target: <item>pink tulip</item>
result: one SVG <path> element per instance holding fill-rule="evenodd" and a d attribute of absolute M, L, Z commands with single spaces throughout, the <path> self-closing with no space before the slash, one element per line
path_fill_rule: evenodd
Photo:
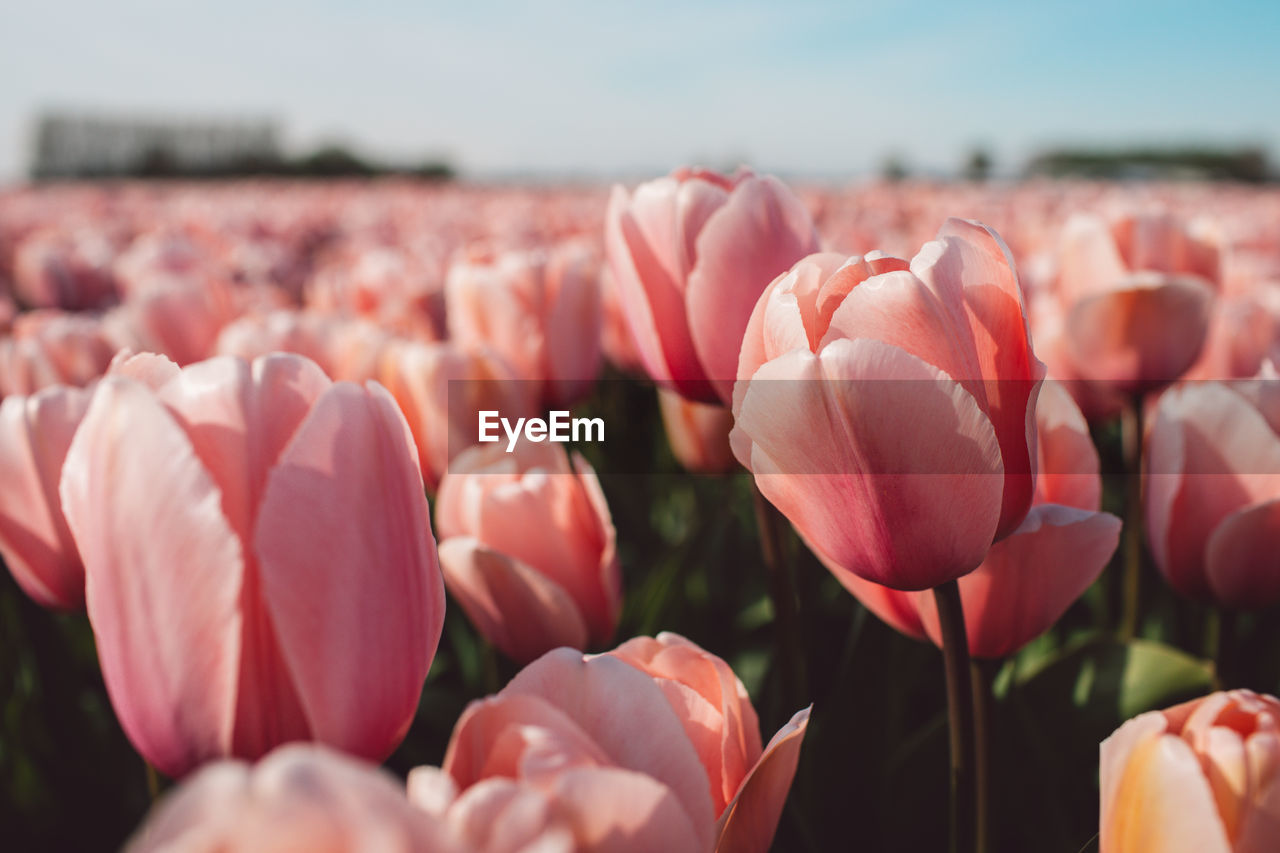
<path fill-rule="evenodd" d="M 183 366 L 213 356 L 220 331 L 241 313 L 240 296 L 229 282 L 215 279 L 205 281 L 167 278 L 153 280 L 144 290 L 129 297 L 124 304 L 107 313 L 105 321 L 119 346 L 164 354 Z"/>
<path fill-rule="evenodd" d="M 168 775 L 181 776 L 203 761 L 226 756 L 257 758 L 284 741 L 313 740 L 380 761 L 401 741 L 413 717 L 443 624 L 443 593 L 416 455 L 406 424 L 388 393 L 376 384 L 331 383 L 314 363 L 295 355 L 274 355 L 251 362 L 223 356 L 182 369 L 155 355 L 126 360 L 100 383 L 63 464 L 62 507 L 85 565 L 87 605 L 107 689 L 123 729 L 146 759 Z"/>
<path fill-rule="evenodd" d="M 86 310 L 100 308 L 116 300 L 116 288 L 111 266 L 117 251 L 113 241 L 99 229 L 83 228 L 74 230 L 50 229 L 29 235 L 15 248 L 13 264 L 14 289 L 25 305 L 36 307 Z"/>
<path fill-rule="evenodd" d="M 460 795 L 456 784 L 450 776 L 438 768 L 423 766 L 410 771 L 407 786 L 409 800 L 446 827 L 458 849 L 467 853 L 575 853 L 578 849 L 572 815 L 562 810 L 554 796 L 530 784 L 500 777 L 487 778 L 473 785 Z"/>
<path fill-rule="evenodd" d="M 830 253 L 810 256 L 773 282 L 759 300 L 744 337 L 733 407 L 735 423 L 730 442 L 739 461 L 754 473 L 758 488 L 838 570 L 899 590 L 928 589 L 962 576 L 979 567 L 993 541 L 1013 533 L 1028 512 L 1034 488 L 1035 404 L 1045 369 L 1032 352 L 1017 277 L 1000 237 L 980 224 L 953 219 L 909 262 L 877 253 L 847 259 Z"/>
<path fill-rule="evenodd" d="M 442 767 L 463 794 L 488 779 L 506 778 L 546 794 L 572 827 L 579 851 L 764 851 L 769 848 L 795 769 L 810 713 L 800 711 L 762 750 L 755 715 L 741 683 L 721 660 L 680 637 L 668 634 L 630 641 L 607 655 L 585 657 L 569 649 L 558 649 L 530 664 L 497 695 L 471 704 L 456 726 Z"/>
<path fill-rule="evenodd" d="M 1144 713 L 1127 722 L 1100 745 L 1100 853 L 1271 853 L 1280 834 L 1280 699 L 1243 690 L 1216 693 L 1166 710 Z"/>
<path fill-rule="evenodd" d="M 442 480 L 435 509 L 440 542 L 439 555 L 447 587 L 481 633 L 512 659 L 525 663 L 560 645 L 581 649 L 611 641 L 621 606 L 621 587 L 614 526 L 596 475 L 584 458 L 569 455 L 558 445 L 520 442 L 511 454 L 502 443 L 477 446 L 458 455 Z"/>
<path fill-rule="evenodd" d="M 1092 444 L 1086 422 L 1062 384 L 1047 381 L 1042 388 L 1037 408 L 1039 471 L 1033 507 L 1013 534 L 993 545 L 979 569 L 958 580 L 971 656 L 996 659 L 1014 652 L 1052 626 L 1081 594 L 1098 578 L 1118 545 L 1121 521 L 1108 513 L 1099 512 L 1101 493 L 1098 456 Z M 903 633 L 943 644 L 934 597 L 926 592 L 904 592 L 875 584 L 851 574 L 833 569 L 838 579 L 871 611 Z"/>
<path fill-rule="evenodd" d="M 632 335 L 645 369 L 655 381 L 693 400 L 729 402 L 744 330 L 754 305 L 769 282 L 802 257 L 818 250 L 817 234 L 805 205 L 775 177 L 758 177 L 743 169 L 730 178 L 706 170 L 685 168 L 641 185 L 631 194 L 615 185 L 606 216 L 606 249 L 611 270 Z"/>
<path fill-rule="evenodd" d="M 388 333 L 369 321 L 296 310 L 278 310 L 264 314 L 241 317 L 224 327 L 219 334 L 215 349 L 218 354 L 233 355 L 249 360 L 273 352 L 292 352 L 313 360 L 335 381 L 363 382 L 378 377 L 383 356 L 393 339 Z"/>
<path fill-rule="evenodd" d="M 1076 371 L 1085 379 L 1125 393 L 1145 392 L 1176 380 L 1195 362 L 1205 339 L 1211 306 L 1220 276 L 1217 247 L 1211 242 L 1191 232 L 1170 216 L 1158 213 L 1127 216 L 1109 222 L 1082 214 L 1070 220 L 1063 231 L 1058 290 L 1065 309 L 1065 341 Z"/>
<path fill-rule="evenodd" d="M 398 339 L 381 352 L 377 378 L 389 389 L 407 419 L 418 450 L 423 478 L 429 490 L 435 490 L 453 458 L 479 441 L 479 411 L 496 411 L 513 420 L 534 415 L 534 401 L 530 399 L 528 383 L 521 381 L 504 360 L 489 350 L 464 350 L 449 342 L 433 344 Z"/>
<path fill-rule="evenodd" d="M 702 473 L 724 473 L 735 467 L 736 463 L 729 442 L 729 434 L 733 426 L 733 413 L 722 405 L 700 403 L 688 400 L 665 388 L 658 387 L 659 406 L 669 445 L 677 461 L 688 471 Z"/>
<path fill-rule="evenodd" d="M 104 330 L 102 322 L 96 317 L 49 310 L 25 313 L 16 318 L 11 334 L 0 339 L 0 396 L 11 394 L 28 395 L 51 385 L 85 386 L 105 372 L 117 348 Z"/>
<path fill-rule="evenodd" d="M 77 610 L 84 606 L 84 569 L 62 512 L 57 488 L 63 464 L 75 431 L 88 408 L 91 391 L 54 385 L 28 397 L 9 396 L 0 405 L 0 551 L 15 579 L 25 592 L 43 606 Z"/>
<path fill-rule="evenodd" d="M 1145 514 L 1148 539 L 1155 563 L 1173 588 L 1185 596 L 1242 609 L 1262 608 L 1280 600 L 1280 574 L 1275 543 L 1280 531 L 1280 404 L 1273 378 L 1232 383 L 1198 382 L 1172 387 L 1161 396 L 1149 431 L 1145 475 Z"/>
<path fill-rule="evenodd" d="M 191 853 L 249 853 L 253 851 L 293 851 L 311 853 L 357 853 L 361 851 L 391 851 L 409 853 L 469 853 L 466 848 L 455 847 L 446 825 L 411 805 L 402 786 L 387 772 L 319 746 L 295 744 L 278 748 L 253 767 L 241 761 L 224 760 L 208 765 L 163 799 L 126 846 L 129 853 L 184 851 Z"/>
<path fill-rule="evenodd" d="M 540 395 L 548 405 L 570 405 L 588 395 L 601 367 L 601 329 L 603 320 L 597 263 L 585 246 L 569 242 L 549 252 L 511 252 L 494 255 L 476 251 L 451 267 L 445 284 L 446 314 L 451 339 L 464 347 L 488 347 L 504 358 L 522 378 L 541 387 Z"/>

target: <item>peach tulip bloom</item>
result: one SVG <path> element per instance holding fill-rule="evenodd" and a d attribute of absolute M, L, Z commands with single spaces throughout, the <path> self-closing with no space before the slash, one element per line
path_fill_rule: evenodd
<path fill-rule="evenodd" d="M 441 565 L 447 587 L 480 632 L 508 656 L 524 664 L 561 645 L 581 649 L 611 641 L 621 606 L 621 583 L 616 547 L 616 534 L 605 498 L 593 469 L 578 453 L 570 456 L 561 446 L 523 441 L 509 454 L 504 443 L 475 446 L 456 457 L 442 480 L 435 507 Z"/>
<path fill-rule="evenodd" d="M 407 419 L 418 450 L 423 478 L 429 490 L 435 491 L 451 460 L 464 450 L 479 443 L 479 411 L 492 410 L 513 421 L 535 414 L 528 383 L 520 379 L 501 357 L 488 349 L 464 350 L 450 342 L 426 343 L 401 339 L 391 342 L 380 355 L 377 377 L 390 391 Z"/>
<path fill-rule="evenodd" d="M 745 853 L 768 850 L 792 780 L 809 717 L 808 709 L 802 710 L 762 748 L 755 714 L 740 682 L 723 661 L 681 637 L 667 634 L 631 641 L 606 655 L 584 656 L 570 649 L 556 649 L 526 667 L 500 693 L 470 705 L 456 726 L 442 767 L 465 797 L 472 787 L 494 778 L 511 779 L 550 797 L 554 812 L 570 824 L 579 851 L 719 851 Z"/>
<path fill-rule="evenodd" d="M 1142 393 L 1175 381 L 1196 361 L 1206 337 L 1210 312 L 1220 275 L 1217 245 L 1192 232 L 1168 214 L 1137 214 L 1109 221 L 1078 213 L 1064 227 L 1057 290 L 1066 312 L 1064 334 L 1071 361 L 1082 378 L 1125 393 Z"/>
<path fill-rule="evenodd" d="M 1217 693 L 1164 710 L 1145 713 L 1128 721 L 1100 745 L 1100 853 L 1272 853 L 1280 836 L 1280 699 L 1244 690 Z"/>
<path fill-rule="evenodd" d="M 65 230 L 52 228 L 29 235 L 19 243 L 14 252 L 13 267 L 14 291 L 27 306 L 85 311 L 100 308 L 115 302 L 117 297 L 114 277 L 111 268 L 117 249 L 111 238 L 100 229 L 84 228 Z"/>
<path fill-rule="evenodd" d="M 214 354 L 218 336 L 223 327 L 239 316 L 242 310 L 239 295 L 232 284 L 216 278 L 205 281 L 174 278 L 155 281 L 106 315 L 105 322 L 118 346 L 164 354 L 182 366 L 206 359 Z"/>
<path fill-rule="evenodd" d="M 98 317 L 49 310 L 24 313 L 15 320 L 11 334 L 0 338 L 0 396 L 11 394 L 29 395 L 43 388 L 59 384 L 75 386 L 87 385 L 105 372 L 118 348 L 107 333 Z"/>
<path fill-rule="evenodd" d="M 560 808 L 554 796 L 530 784 L 500 777 L 485 778 L 460 794 L 454 780 L 440 768 L 424 766 L 411 770 L 407 783 L 407 792 L 410 802 L 444 825 L 457 849 L 469 853 L 575 853 L 578 849 L 571 814 Z"/>
<path fill-rule="evenodd" d="M 601 270 L 600 281 L 603 317 L 601 346 L 605 359 L 618 370 L 627 373 L 638 373 L 644 370 L 643 363 L 635 344 L 617 290 L 610 267 L 606 265 Z"/>
<path fill-rule="evenodd" d="M 601 332 L 603 319 L 598 274 L 599 264 L 584 245 L 568 242 L 548 252 L 509 252 L 494 255 L 476 250 L 450 267 L 445 286 L 446 316 L 451 340 L 466 348 L 486 347 L 498 353 L 522 378 L 541 387 L 540 397 L 550 406 L 570 405 L 588 396 L 601 367 Z"/>
<path fill-rule="evenodd" d="M 1155 563 L 1173 588 L 1188 597 L 1241 609 L 1261 608 L 1280 601 L 1280 571 L 1275 544 L 1280 532 L 1280 400 L 1273 371 L 1262 379 L 1231 382 L 1192 382 L 1173 387 L 1160 396 L 1148 435 L 1144 486 L 1146 530 Z"/>
<path fill-rule="evenodd" d="M 278 310 L 272 312 L 241 317 L 224 327 L 219 334 L 215 349 L 218 354 L 234 355 L 248 360 L 274 352 L 293 352 L 313 360 L 335 381 L 363 382 L 378 377 L 382 358 L 393 337 L 370 321 L 300 310 Z"/>
<path fill-rule="evenodd" d="M 286 741 L 313 740 L 380 761 L 401 741 L 412 719 L 443 625 L 444 597 L 416 454 L 406 423 L 385 388 L 331 382 L 313 362 L 282 353 L 250 362 L 223 356 L 180 369 L 159 355 L 126 359 L 101 381 L 67 455 L 60 484 L 63 510 L 85 565 L 87 608 L 107 689 L 122 727 L 143 756 L 164 773 L 179 777 L 204 761 L 227 756 L 255 758 Z"/>
<path fill-rule="evenodd" d="M 980 568 L 958 580 L 970 651 L 977 658 L 1000 658 L 1012 653 L 1051 627 L 1100 575 L 1119 543 L 1120 519 L 1099 510 L 1102 492 L 1098 457 L 1083 416 L 1062 384 L 1050 381 L 1043 385 L 1037 407 L 1039 469 L 1033 507 L 1012 535 L 993 544 Z M 901 592 L 832 568 L 835 575 L 867 608 L 902 633 L 943 645 L 934 597 L 926 592 Z"/>
<path fill-rule="evenodd" d="M 809 256 L 773 282 L 760 298 L 743 339 L 733 406 L 735 424 L 730 440 L 737 459 L 754 474 L 760 491 L 788 518 L 807 542 L 841 571 L 899 590 L 925 590 L 960 577 L 979 567 L 993 541 L 1013 533 L 1027 513 L 1033 496 L 1036 449 L 1035 405 L 1045 368 L 1032 352 L 1019 286 L 1009 254 L 997 235 L 979 223 L 953 219 L 909 262 L 877 253 L 849 258 L 829 253 Z"/>
<path fill-rule="evenodd" d="M 28 397 L 11 395 L 0 402 L 0 552 L 19 586 L 42 606 L 76 610 L 84 606 L 84 569 L 62 512 L 58 484 L 63 464 L 76 429 L 88 408 L 91 391 L 54 385 Z"/>
<path fill-rule="evenodd" d="M 686 470 L 699 473 L 724 473 L 735 467 L 736 463 L 729 442 L 729 434 L 733 426 L 733 413 L 727 408 L 717 404 L 700 403 L 688 400 L 673 391 L 658 387 L 659 407 L 669 444 L 676 459 Z"/>
<path fill-rule="evenodd" d="M 730 178 L 708 170 L 684 168 L 639 186 L 631 193 L 616 185 L 610 198 L 605 227 L 607 258 L 634 341 L 647 373 L 658 383 L 694 400 L 730 402 L 743 333 L 753 308 L 767 284 L 801 258 L 818 250 L 817 233 L 805 205 L 778 179 L 741 170 Z"/>
<path fill-rule="evenodd" d="M 470 853 L 466 848 L 455 847 L 446 825 L 411 805 L 402 786 L 388 772 L 325 748 L 313 745 L 293 744 L 276 749 L 256 765 L 229 759 L 210 764 L 163 798 L 126 846 L 127 853 L 249 853 L 253 851 L 293 851 L 311 853 L 363 853 L 376 850 L 391 853 Z"/>

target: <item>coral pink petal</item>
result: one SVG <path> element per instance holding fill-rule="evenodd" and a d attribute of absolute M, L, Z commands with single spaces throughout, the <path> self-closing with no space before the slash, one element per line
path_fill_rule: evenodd
<path fill-rule="evenodd" d="M 263 595 L 275 625 L 281 649 L 317 739 L 357 755 L 381 760 L 401 741 L 412 719 L 441 633 L 444 610 L 444 592 L 428 521 L 428 509 L 408 427 L 390 395 L 380 386 L 337 383 L 320 397 L 269 475 L 260 510 L 255 545 L 260 562 Z"/>
<path fill-rule="evenodd" d="M 729 404 L 744 332 L 759 296 L 774 278 L 786 272 L 797 260 L 819 250 L 817 235 L 807 208 L 784 184 L 770 176 L 748 178 L 740 183 L 722 206 L 707 221 L 697 239 L 697 262 L 689 276 L 685 297 L 693 343 L 710 380 L 724 402 Z"/>
<path fill-rule="evenodd" d="M 1035 499 L 1036 503 L 1052 503 L 1092 511 L 1100 509 L 1102 491 L 1099 458 L 1091 438 L 1085 418 L 1063 383 L 1050 380 L 1042 385 L 1036 408 L 1036 419 L 1039 432 L 1037 450 L 1039 456 Z"/>
<path fill-rule="evenodd" d="M 811 707 L 797 712 L 766 746 L 760 759 L 751 770 L 739 790 L 718 821 L 718 836 L 715 849 L 720 853 L 768 853 L 797 768 L 801 748 L 810 716 Z"/>
<path fill-rule="evenodd" d="M 563 588 L 520 561 L 486 547 L 473 537 L 455 537 L 440 543 L 439 556 L 447 588 L 482 635 L 510 658 L 524 665 L 554 648 L 566 646 L 583 650 L 587 642 L 587 630 L 576 605 Z"/>
<path fill-rule="evenodd" d="M 704 853 L 711 848 L 711 819 L 701 820 L 688 812 L 690 803 L 683 801 L 678 792 L 650 776 L 622 768 L 601 767 L 573 769 L 557 776 L 550 791 L 572 828 L 579 851 L 583 853 Z"/>
<path fill-rule="evenodd" d="M 554 702 L 592 738 L 617 766 L 647 774 L 671 789 L 690 815 L 696 827 L 710 828 L 715 816 L 710 798 L 708 777 L 667 698 L 652 678 L 626 663 L 608 655 L 586 658 L 570 649 L 560 649 L 543 656 L 516 676 L 502 694 L 531 695 Z M 665 744 L 664 749 L 653 749 L 653 744 Z M 627 708 L 626 714 L 618 714 L 619 706 Z"/>
<path fill-rule="evenodd" d="M 1240 509 L 1225 517 L 1208 538 L 1206 554 L 1206 572 L 1214 601 L 1226 607 L 1244 609 L 1260 609 L 1280 601 L 1280 550 L 1275 546 L 1280 539 L 1280 498 Z"/>
<path fill-rule="evenodd" d="M 970 394 L 959 384 L 910 353 L 875 340 L 838 341 L 828 344 L 819 356 L 797 351 L 766 364 L 750 382 L 734 430 L 749 435 L 753 445 L 749 465 L 763 494 L 788 517 L 807 541 L 817 543 L 832 562 L 864 578 L 898 589 L 927 589 L 976 569 L 990 546 L 999 516 L 1004 479 L 998 444 L 990 423 Z"/>
<path fill-rule="evenodd" d="M 1112 515 L 1056 505 L 1033 506 L 1023 523 L 1012 535 L 994 545 L 979 569 L 959 580 L 971 655 L 981 658 L 1000 658 L 1022 647 L 1053 625 L 1098 577 L 1118 545 L 1121 522 Z M 925 630 L 937 645 L 942 645 L 936 608 L 931 596 L 918 601 Z"/>
<path fill-rule="evenodd" d="M 1128 269 L 1105 222 L 1101 218 L 1090 215 L 1077 215 L 1069 219 L 1063 230 L 1057 290 L 1067 304 L 1105 292 L 1115 285 L 1128 273 Z"/>
<path fill-rule="evenodd" d="M 128 379 L 107 377 L 100 385 L 70 449 L 62 474 L 61 493 L 64 512 L 85 563 L 87 612 L 94 629 L 104 680 L 123 728 L 142 754 L 163 773 L 178 777 L 203 760 L 226 754 L 230 750 L 236 697 L 241 628 L 238 604 L 243 576 L 242 547 L 223 514 L 221 494 L 173 417 L 143 384 Z"/>
<path fill-rule="evenodd" d="M 897 590 L 863 579 L 850 572 L 841 570 L 827 558 L 815 551 L 819 559 L 834 575 L 839 582 L 865 607 L 887 624 L 907 636 L 922 640 L 928 637 L 916 602 L 919 597 L 916 593 Z"/>

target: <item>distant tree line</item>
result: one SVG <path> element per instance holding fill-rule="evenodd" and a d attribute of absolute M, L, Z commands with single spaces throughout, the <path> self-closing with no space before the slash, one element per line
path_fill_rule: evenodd
<path fill-rule="evenodd" d="M 1225 148 L 1193 147 L 1153 148 L 1155 147 L 1110 150 L 1077 148 L 1048 150 L 1034 157 L 1027 167 L 1028 175 L 1054 177 L 1076 177 L 1113 180 L 1187 178 L 1258 183 L 1273 179 L 1265 150 L 1258 147 Z"/>

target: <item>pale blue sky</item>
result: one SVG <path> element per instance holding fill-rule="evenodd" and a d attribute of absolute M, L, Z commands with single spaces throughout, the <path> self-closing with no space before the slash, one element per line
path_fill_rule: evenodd
<path fill-rule="evenodd" d="M 27 167 L 31 118 L 44 106 L 152 115 L 277 116 L 292 148 L 341 139 L 370 154 L 413 159 L 435 152 L 448 156 L 470 174 L 521 172 L 646 174 L 693 161 L 722 165 L 736 160 L 788 174 L 855 174 L 873 169 L 892 151 L 919 168 L 953 169 L 972 145 L 983 144 L 1008 168 L 1045 143 L 1258 142 L 1280 159 L 1280 2 L 1133 2 L 1086 0 L 1012 3 L 893 0 L 875 3 L 800 2 L 612 3 L 603 0 L 467 3 L 310 0 L 225 0 L 217 4 L 154 0 L 0 0 L 0 178 L 14 178 Z"/>

